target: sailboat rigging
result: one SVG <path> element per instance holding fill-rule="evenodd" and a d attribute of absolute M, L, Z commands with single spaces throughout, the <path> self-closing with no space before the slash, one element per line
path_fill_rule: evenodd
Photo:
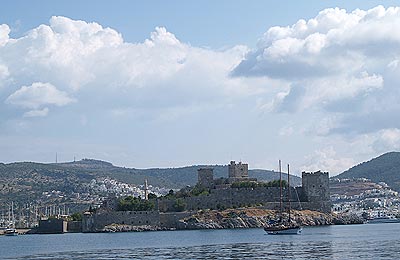
<path fill-rule="evenodd" d="M 287 177 L 288 187 L 288 219 L 285 223 L 282 216 L 283 212 L 283 204 L 282 183 L 282 177 L 281 162 L 279 159 L 280 184 L 280 211 L 279 222 L 274 224 L 274 225 L 266 227 L 264 227 L 264 230 L 269 234 L 301 234 L 302 228 L 302 227 L 296 224 L 293 224 L 291 220 L 291 206 L 290 201 L 291 203 L 290 182 L 290 173 L 289 164 L 287 165 L 288 169 L 288 179 Z"/>

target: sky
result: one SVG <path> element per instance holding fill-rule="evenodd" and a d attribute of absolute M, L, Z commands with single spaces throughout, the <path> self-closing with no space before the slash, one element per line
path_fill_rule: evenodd
<path fill-rule="evenodd" d="M 19 161 L 54 162 L 57 154 L 58 162 L 86 158 L 101 159 L 120 166 L 140 168 L 171 167 L 205 164 L 226 164 L 233 160 L 247 162 L 250 168 L 277 169 L 278 159 L 290 164 L 294 174 L 300 175 L 301 171 L 328 171 L 333 175 L 386 152 L 400 150 L 400 14 L 399 1 L 119 1 L 74 1 L 3 1 L 0 10 L 0 161 L 7 163 Z"/>

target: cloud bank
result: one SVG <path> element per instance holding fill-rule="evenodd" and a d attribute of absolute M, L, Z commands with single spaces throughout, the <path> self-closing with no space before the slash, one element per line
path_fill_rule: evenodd
<path fill-rule="evenodd" d="M 0 134 L 5 134 L 17 128 L 42 130 L 35 122 L 57 127 L 58 123 L 51 115 L 58 113 L 78 133 L 84 128 L 100 129 L 107 128 L 110 135 L 117 135 L 108 122 L 118 122 L 128 133 L 138 128 L 138 122 L 159 122 L 158 126 L 171 122 L 192 125 L 207 121 L 230 123 L 233 119 L 243 122 L 228 130 L 231 140 L 251 139 L 297 143 L 304 141 L 305 147 L 298 147 L 293 159 L 297 161 L 298 169 L 322 168 L 338 172 L 358 161 L 392 149 L 400 149 L 400 121 L 397 117 L 400 113 L 400 63 L 400 8 L 379 6 L 369 10 L 355 10 L 351 12 L 337 8 L 323 10 L 314 18 L 307 20 L 301 19 L 293 25 L 272 27 L 265 32 L 254 49 L 239 45 L 219 50 L 198 47 L 182 42 L 164 27 L 157 27 L 144 42 L 128 43 L 118 31 L 93 22 L 79 21 L 59 16 L 51 17 L 49 23 L 40 25 L 18 38 L 10 37 L 10 27 L 5 24 L 0 26 Z M 202 135 L 202 130 L 183 130 L 171 125 L 176 136 L 165 138 L 179 142 L 184 135 Z M 227 139 L 219 144 L 222 150 L 232 150 Z M 256 157 L 264 147 L 258 147 L 248 157 Z M 221 139 L 225 139 L 226 126 L 220 126 Z M 143 139 L 153 140 L 155 136 L 143 136 Z M 147 134 L 153 130 L 144 129 L 143 133 Z M 259 129 L 258 136 L 251 135 Z M 299 159 L 300 150 L 305 155 Z M 274 150 L 268 153 L 274 157 Z"/>
<path fill-rule="evenodd" d="M 293 112 L 313 107 L 322 108 L 328 111 L 354 112 L 358 107 L 369 103 L 386 94 L 394 88 L 392 80 L 394 76 L 398 80 L 398 62 L 400 51 L 400 33 L 397 27 L 400 22 L 400 8 L 394 7 L 386 9 L 382 5 L 367 11 L 357 10 L 350 12 L 338 8 L 322 10 L 316 17 L 306 21 L 301 19 L 291 26 L 283 27 L 276 26 L 269 29 L 259 41 L 256 49 L 248 53 L 245 58 L 233 71 L 233 75 L 237 76 L 254 77 L 263 76 L 285 80 L 291 83 L 291 87 L 284 92 L 279 93 L 276 97 L 272 108 L 276 111 L 286 111 Z M 356 105 L 343 106 L 347 102 L 351 102 Z"/>
<path fill-rule="evenodd" d="M 270 28 L 258 42 L 256 49 L 250 51 L 245 58 L 232 72 L 233 77 L 264 77 L 273 78 L 288 82 L 289 86 L 275 93 L 275 97 L 265 100 L 258 107 L 270 113 L 289 113 L 297 117 L 304 117 L 299 130 L 310 135 L 325 136 L 324 142 L 328 144 L 332 136 L 339 135 L 350 143 L 356 144 L 361 138 L 369 144 L 369 148 L 378 153 L 399 148 L 398 132 L 400 128 L 399 120 L 395 119 L 400 113 L 399 99 L 400 95 L 399 81 L 400 33 L 398 26 L 400 22 L 400 7 L 392 7 L 385 9 L 382 5 L 368 10 L 356 10 L 349 12 L 343 9 L 333 8 L 323 10 L 314 18 L 307 20 L 301 19 L 293 25 L 284 27 L 278 26 Z M 335 163 L 338 169 L 343 169 L 344 165 L 351 166 L 349 158 L 342 158 L 331 146 L 328 153 L 326 148 L 319 149 L 305 159 L 318 158 L 314 161 L 333 169 Z M 306 116 L 313 113 L 312 119 Z M 313 162 L 307 165 L 317 165 Z"/>

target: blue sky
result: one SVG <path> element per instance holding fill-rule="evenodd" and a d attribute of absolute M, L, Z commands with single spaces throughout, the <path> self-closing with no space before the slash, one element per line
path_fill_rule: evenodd
<path fill-rule="evenodd" d="M 399 1 L 325 1 L 311 0 L 306 2 L 292 1 L 265 1 L 261 0 L 247 1 L 231 1 L 227 0 L 213 1 L 156 1 L 152 0 L 146 1 L 137 1 L 121 0 L 117 1 L 93 0 L 81 1 L 77 0 L 65 1 L 32 1 L 16 0 L 3 3 L 1 13 L 2 22 L 18 29 L 10 34 L 19 36 L 38 25 L 48 23 L 50 17 L 54 15 L 68 17 L 72 19 L 98 22 L 105 27 L 111 27 L 123 34 L 125 41 L 134 42 L 140 42 L 147 38 L 149 34 L 157 26 L 163 26 L 172 32 L 184 42 L 188 42 L 196 46 L 208 46 L 214 48 L 220 48 L 240 44 L 245 44 L 253 47 L 258 39 L 269 27 L 277 25 L 283 26 L 292 24 L 301 19 L 308 19 L 313 17 L 324 8 L 337 7 L 344 8 L 350 11 L 358 8 L 367 9 L 380 5 L 387 7 L 397 5 Z"/>
<path fill-rule="evenodd" d="M 297 174 L 302 170 L 324 170 L 336 174 L 356 164 L 385 152 L 400 149 L 399 97 L 400 44 L 400 11 L 392 6 L 398 5 L 398 1 L 216 1 L 187 2 L 181 1 L 10 1 L 3 3 L 0 14 L 0 161 L 54 161 L 56 151 L 60 161 L 85 158 L 103 159 L 118 165 L 141 168 L 182 166 L 196 164 L 225 164 L 232 160 L 249 162 L 251 168 L 274 169 L 279 158 L 292 165 Z"/>

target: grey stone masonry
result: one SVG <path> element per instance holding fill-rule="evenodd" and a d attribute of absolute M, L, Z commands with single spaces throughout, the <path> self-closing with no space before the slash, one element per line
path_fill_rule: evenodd
<path fill-rule="evenodd" d="M 257 181 L 257 179 L 250 179 L 248 173 L 248 164 L 240 162 L 238 163 L 234 162 L 236 161 L 231 161 L 229 165 L 228 166 L 228 182 L 231 184 L 236 182 L 251 181 Z"/>
<path fill-rule="evenodd" d="M 205 188 L 210 188 L 214 185 L 213 178 L 213 169 L 211 168 L 201 168 L 199 169 L 198 170 L 198 185 Z"/>
<path fill-rule="evenodd" d="M 329 183 L 329 176 L 328 172 L 323 172 L 319 171 L 317 172 L 302 172 L 302 186 L 305 198 L 305 200 L 310 202 L 330 200 Z"/>
<path fill-rule="evenodd" d="M 324 172 L 318 171 L 316 172 L 302 172 L 302 196 L 303 200 L 312 204 L 317 208 L 315 209 L 323 212 L 330 212 L 331 209 L 329 185 L 329 172 Z"/>
<path fill-rule="evenodd" d="M 229 165 L 228 166 L 228 170 L 229 176 L 227 177 L 234 179 L 245 179 L 249 177 L 248 174 L 248 164 L 244 164 L 240 162 L 236 164 L 235 161 L 231 161 Z"/>
<path fill-rule="evenodd" d="M 93 214 L 84 214 L 83 219 L 82 232 L 92 232 L 101 231 L 106 225 L 115 224 L 127 225 L 138 226 L 146 225 L 153 226 L 160 226 L 160 220 L 159 211 L 112 211 L 110 212 L 101 212 Z"/>

